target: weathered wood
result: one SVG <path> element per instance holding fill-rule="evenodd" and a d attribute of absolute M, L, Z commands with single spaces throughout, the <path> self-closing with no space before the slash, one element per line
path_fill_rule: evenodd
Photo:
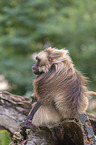
<path fill-rule="evenodd" d="M 22 128 L 21 129 L 20 124 L 28 114 L 32 107 L 31 100 L 28 99 L 21 96 L 14 95 L 4 91 L 5 92 L 0 92 L 0 129 L 7 129 L 11 134 L 13 142 L 12 140 L 11 144 L 13 145 L 17 145 L 15 144 L 22 145 L 26 145 L 24 144 L 30 145 L 28 144 L 36 145 L 34 144 L 41 145 L 63 145 L 61 144 L 68 145 L 84 145 L 82 144 L 86 145 L 90 144 L 95 145 L 95 138 L 94 133 L 95 133 L 96 136 L 96 116 L 89 114 L 88 113 L 80 115 L 77 119 L 70 120 L 66 119 L 59 123 L 53 125 L 43 126 L 36 128 L 30 129 L 30 123 L 25 126 L 28 128 Z M 34 98 L 33 101 L 34 103 Z"/>
<path fill-rule="evenodd" d="M 22 122 L 24 118 L 28 115 L 29 111 L 31 108 L 32 107 L 30 102 L 31 102 L 30 100 L 21 96 L 14 95 L 8 92 L 4 91 L 5 92 L 0 92 L 0 126 L 3 128 L 7 129 L 10 133 L 14 134 L 14 132 L 18 131 L 20 127 L 20 122 Z"/>

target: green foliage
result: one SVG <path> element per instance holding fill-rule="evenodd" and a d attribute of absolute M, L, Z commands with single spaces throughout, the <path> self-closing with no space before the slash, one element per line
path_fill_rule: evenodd
<path fill-rule="evenodd" d="M 32 72 L 31 67 L 33 63 L 31 59 L 27 57 L 20 56 L 16 55 L 18 56 L 7 56 L 2 58 L 1 61 L 0 66 L 1 70 L 0 68 L 0 73 L 4 75 L 8 81 L 10 85 L 10 86 L 12 89 L 13 93 L 25 94 L 28 90 L 32 90 Z"/>
<path fill-rule="evenodd" d="M 10 145 L 8 144 L 12 141 L 11 140 L 7 131 L 3 130 L 5 131 L 0 131 L 0 145 Z"/>
<path fill-rule="evenodd" d="M 44 46 L 52 45 L 53 47 L 62 48 L 66 47 L 69 51 L 74 63 L 77 67 L 80 70 L 88 76 L 90 81 L 90 86 L 92 90 L 96 90 L 96 4 L 95 0 L 89 1 L 91 0 L 33 0 L 1 0 L 0 3 L 0 74 L 3 74 L 8 81 L 10 86 L 10 91 L 15 94 L 22 94 L 20 95 L 28 94 L 28 92 L 32 91 L 32 84 L 34 76 L 31 70 L 31 67 L 33 63 L 32 58 L 31 60 L 32 53 L 42 50 Z M 6 133 L 0 133 L 0 144 L 5 145 L 9 144 L 8 136 L 4 137 Z"/>
<path fill-rule="evenodd" d="M 51 1 L 47 0 L 19 0 L 21 1 L 13 0 L 1 0 L 0 3 L 0 74 L 3 74 L 8 81 L 10 86 L 10 91 L 19 94 L 23 95 L 27 92 L 32 90 L 32 82 L 34 77 L 31 71 L 31 67 L 33 63 L 31 57 L 32 53 L 42 50 L 44 46 L 51 43 L 52 46 L 59 48 L 66 47 L 70 52 L 72 58 L 77 67 L 88 76 L 93 83 L 95 89 L 96 81 L 96 71 L 95 67 L 96 61 L 96 21 L 95 4 L 96 6 L 95 0 L 92 1 L 88 0 L 83 0 L 79 1 L 73 0 L 58 0 L 60 1 L 55 0 Z"/>

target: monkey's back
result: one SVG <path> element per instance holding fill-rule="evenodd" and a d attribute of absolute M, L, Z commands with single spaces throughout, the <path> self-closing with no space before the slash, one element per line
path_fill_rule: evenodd
<path fill-rule="evenodd" d="M 34 90 L 37 97 L 41 103 L 42 105 L 49 106 L 53 106 L 53 104 L 55 108 L 60 114 L 63 118 L 72 118 L 76 116 L 77 114 L 82 112 L 86 110 L 88 105 L 87 90 L 84 83 L 86 80 L 83 75 L 74 68 L 72 64 L 70 68 L 70 65 L 67 63 L 63 63 L 59 64 L 56 64 L 51 67 L 49 71 L 45 73 L 40 75 L 34 82 Z M 60 69 L 62 70 L 58 69 L 58 68 L 62 68 Z M 60 66 L 61 64 L 61 67 Z M 58 70 L 60 71 L 57 71 Z"/>

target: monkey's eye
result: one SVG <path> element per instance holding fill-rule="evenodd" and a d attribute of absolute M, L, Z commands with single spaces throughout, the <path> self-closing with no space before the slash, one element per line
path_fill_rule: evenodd
<path fill-rule="evenodd" d="M 37 56 L 36 59 L 36 65 L 39 66 L 40 60 Z"/>
<path fill-rule="evenodd" d="M 52 58 L 51 57 L 48 57 L 48 60 L 51 64 Z"/>
<path fill-rule="evenodd" d="M 37 56 L 36 59 L 39 63 L 40 61 L 40 60 Z"/>

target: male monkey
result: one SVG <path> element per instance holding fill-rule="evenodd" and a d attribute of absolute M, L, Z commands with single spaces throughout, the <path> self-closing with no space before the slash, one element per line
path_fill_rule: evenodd
<path fill-rule="evenodd" d="M 87 109 L 88 105 L 88 98 L 89 94 L 87 89 L 85 85 L 86 79 L 80 72 L 76 70 L 68 53 L 68 50 L 62 49 L 61 50 L 53 48 L 50 47 L 39 53 L 36 58 L 36 64 L 34 64 L 32 68 L 33 72 L 37 75 L 37 78 L 35 79 L 33 84 L 34 88 L 34 93 L 37 98 L 37 102 L 35 106 L 29 115 L 26 119 L 27 120 L 32 120 L 32 124 L 36 125 L 36 126 L 56 123 L 60 121 L 65 118 L 75 118 L 79 113 L 83 112 Z"/>

